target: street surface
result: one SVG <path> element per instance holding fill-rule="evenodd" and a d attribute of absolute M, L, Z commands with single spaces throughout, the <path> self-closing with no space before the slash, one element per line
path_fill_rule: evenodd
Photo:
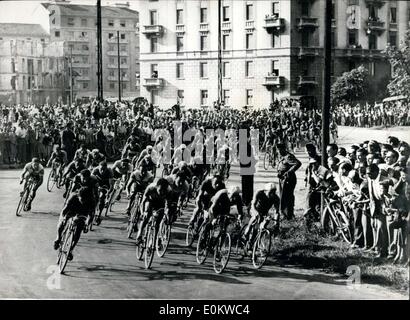
<path fill-rule="evenodd" d="M 307 270 L 294 267 L 278 267 L 274 259 L 268 260 L 261 270 L 254 270 L 250 260 L 239 261 L 233 254 L 226 270 L 219 276 L 213 270 L 211 257 L 202 266 L 196 263 L 194 249 L 186 248 L 184 244 L 186 225 L 193 208 L 192 201 L 181 219 L 177 220 L 172 232 L 170 247 L 163 258 L 159 258 L 155 255 L 151 270 L 145 270 L 143 261 L 138 261 L 135 256 L 135 241 L 126 238 L 127 217 L 123 214 L 126 203 L 125 199 L 114 205 L 113 212 L 93 231 L 82 236 L 78 245 L 74 252 L 74 260 L 69 262 L 64 275 L 59 275 L 55 264 L 57 253 L 51 246 L 55 237 L 57 220 L 63 205 L 62 190 L 54 190 L 50 194 L 46 189 L 46 180 L 39 190 L 31 211 L 20 217 L 14 216 L 21 187 L 18 183 L 19 170 L 2 170 L 0 174 L 0 266 L 0 298 L 71 299 L 287 299 L 408 299 L 408 295 L 401 294 L 380 286 L 363 284 L 356 287 L 347 284 L 347 278 L 314 270 Z M 368 139 L 383 141 L 391 134 L 408 141 L 410 137 L 407 129 L 383 130 L 349 128 L 339 128 L 342 146 Z M 305 192 L 303 178 L 307 157 L 302 150 L 295 154 L 304 163 L 298 174 L 298 183 L 296 187 L 296 209 L 303 209 Z M 255 190 L 272 180 L 276 173 L 271 169 L 265 172 L 260 161 L 258 173 L 255 177 Z M 239 167 L 233 166 L 228 185 L 240 185 Z M 44 178 L 48 178 L 48 168 Z"/>

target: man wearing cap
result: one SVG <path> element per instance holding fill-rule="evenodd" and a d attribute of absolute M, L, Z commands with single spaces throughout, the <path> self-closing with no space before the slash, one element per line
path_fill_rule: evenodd
<path fill-rule="evenodd" d="M 295 201 L 294 192 L 297 181 L 295 172 L 301 167 L 301 162 L 292 154 L 286 150 L 285 144 L 278 144 L 277 147 L 280 157 L 278 167 L 278 174 L 280 190 L 280 210 L 283 215 L 289 220 L 294 218 L 294 203 Z"/>

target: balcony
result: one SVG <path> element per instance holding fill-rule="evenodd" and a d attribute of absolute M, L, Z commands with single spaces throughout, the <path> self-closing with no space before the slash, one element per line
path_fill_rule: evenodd
<path fill-rule="evenodd" d="M 372 6 L 378 7 L 378 8 L 382 7 L 385 3 L 387 1 L 383 0 L 365 0 L 365 3 L 367 7 Z"/>
<path fill-rule="evenodd" d="M 78 81 L 90 81 L 90 78 L 87 76 L 78 76 L 74 78 Z"/>
<path fill-rule="evenodd" d="M 107 51 L 106 55 L 107 54 L 109 56 L 118 56 L 118 50 L 110 50 L 112 51 Z M 128 56 L 128 52 L 124 51 L 120 51 L 120 56 Z"/>
<path fill-rule="evenodd" d="M 107 68 L 113 69 L 117 69 L 119 67 L 117 65 L 113 64 L 109 64 L 108 63 Z"/>
<path fill-rule="evenodd" d="M 313 47 L 301 47 L 300 46 L 298 55 L 299 59 L 300 59 L 308 57 L 315 57 L 319 55 L 318 49 Z"/>
<path fill-rule="evenodd" d="M 158 89 L 162 87 L 163 87 L 164 82 L 162 78 L 146 78 L 144 79 L 144 83 L 143 85 L 149 89 Z"/>
<path fill-rule="evenodd" d="M 383 21 L 377 20 L 369 20 L 371 19 L 367 20 L 366 28 L 366 32 L 369 34 L 373 32 L 381 33 L 382 32 L 385 30 L 385 24 Z"/>
<path fill-rule="evenodd" d="M 269 75 L 265 77 L 265 81 L 263 84 L 263 86 L 267 87 L 268 89 L 275 88 L 279 88 L 284 86 L 285 80 L 283 76 L 279 76 L 271 74 L 267 74 Z"/>
<path fill-rule="evenodd" d="M 109 81 L 118 81 L 118 77 L 114 76 L 108 76 L 107 79 Z"/>
<path fill-rule="evenodd" d="M 345 52 L 346 57 L 351 58 L 363 58 L 365 55 L 366 50 L 361 48 L 357 48 L 354 46 L 350 46 L 352 47 L 348 47 Z"/>
<path fill-rule="evenodd" d="M 298 85 L 299 87 L 306 86 L 315 86 L 317 85 L 316 78 L 313 76 L 299 76 Z"/>
<path fill-rule="evenodd" d="M 109 43 L 117 44 L 118 42 L 116 35 L 115 37 L 110 38 L 106 41 Z M 122 44 L 126 44 L 128 43 L 128 39 L 121 39 L 120 37 L 119 43 Z"/>
<path fill-rule="evenodd" d="M 307 29 L 313 29 L 318 27 L 317 20 L 317 18 L 307 17 L 300 17 L 302 18 L 297 18 L 296 23 L 298 30 Z"/>
<path fill-rule="evenodd" d="M 376 59 L 383 59 L 387 57 L 382 53 L 382 50 L 372 49 L 371 48 L 368 52 L 369 58 Z"/>
<path fill-rule="evenodd" d="M 277 14 L 273 14 L 275 15 L 266 15 L 265 18 L 265 23 L 264 28 L 269 32 L 278 31 L 282 31 L 285 27 L 285 21 L 283 18 L 279 18 L 279 15 Z"/>
<path fill-rule="evenodd" d="M 222 24 L 221 28 L 224 34 L 225 33 L 230 32 L 232 30 L 231 27 L 231 22 L 222 22 Z"/>
<path fill-rule="evenodd" d="M 71 38 L 66 41 L 70 42 L 88 42 L 91 40 L 87 37 L 79 37 L 77 38 Z"/>
<path fill-rule="evenodd" d="M 245 24 L 245 28 L 246 32 L 253 32 L 254 28 L 255 30 L 254 21 L 246 21 Z"/>
<path fill-rule="evenodd" d="M 205 34 L 209 32 L 209 30 L 208 23 L 200 23 L 200 25 L 199 30 L 201 34 Z"/>
<path fill-rule="evenodd" d="M 157 37 L 162 36 L 163 32 L 163 26 L 159 25 L 145 25 L 147 26 L 143 26 L 143 31 L 141 32 L 147 36 L 145 37 L 151 37 L 153 36 Z"/>
<path fill-rule="evenodd" d="M 184 35 L 185 33 L 185 25 L 183 24 L 177 24 L 176 27 L 176 34 L 179 35 Z"/>
<path fill-rule="evenodd" d="M 390 23 L 389 25 L 389 29 L 392 30 L 397 30 L 397 23 Z"/>

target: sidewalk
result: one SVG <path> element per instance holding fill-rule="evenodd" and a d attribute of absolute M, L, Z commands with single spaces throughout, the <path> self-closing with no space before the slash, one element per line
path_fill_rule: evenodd
<path fill-rule="evenodd" d="M 0 170 L 4 170 L 17 169 L 21 169 L 25 166 L 22 164 L 4 164 L 0 163 Z"/>

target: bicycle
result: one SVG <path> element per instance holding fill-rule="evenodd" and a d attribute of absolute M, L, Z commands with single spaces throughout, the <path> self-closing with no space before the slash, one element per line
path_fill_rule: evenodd
<path fill-rule="evenodd" d="M 231 250 L 231 236 L 226 230 L 229 223 L 230 219 L 237 219 L 232 215 L 229 214 L 221 216 L 219 215 L 216 219 L 216 223 L 206 222 L 202 225 L 198 240 L 196 252 L 196 259 L 198 264 L 204 264 L 209 252 L 214 252 L 213 263 L 214 271 L 218 274 L 222 273 L 229 261 Z"/>
<path fill-rule="evenodd" d="M 21 216 L 21 212 L 22 210 L 27 211 L 26 209 L 28 200 L 33 187 L 34 187 L 34 182 L 33 178 L 30 177 L 24 187 L 23 193 L 22 191 L 20 194 L 20 198 L 16 211 L 16 216 Z M 23 181 L 20 182 L 20 183 L 21 184 Z"/>
<path fill-rule="evenodd" d="M 172 222 L 167 212 L 163 215 L 163 217 L 159 226 L 157 237 L 155 244 L 156 250 L 158 257 L 163 257 L 168 247 L 170 240 L 171 236 Z"/>
<path fill-rule="evenodd" d="M 205 213 L 203 209 L 198 215 L 198 216 L 193 225 L 193 226 L 188 225 L 186 233 L 185 242 L 186 246 L 189 247 L 194 243 L 195 239 L 197 239 L 201 229 L 201 227 L 204 221 L 204 219 Z"/>
<path fill-rule="evenodd" d="M 112 212 L 112 208 L 114 204 L 117 200 L 116 200 L 118 196 L 120 196 L 122 189 L 123 191 L 124 183 L 121 178 L 117 178 L 119 179 L 114 179 L 114 185 L 112 190 L 109 196 L 109 199 L 107 203 L 106 204 L 105 216 L 107 217 L 108 215 L 108 211 Z"/>
<path fill-rule="evenodd" d="M 266 261 L 271 249 L 272 240 L 272 236 L 274 232 L 269 231 L 274 228 L 268 228 L 269 222 L 272 221 L 271 217 L 267 216 L 261 221 L 261 217 L 258 215 L 258 219 L 251 225 L 248 236 L 246 242 L 241 239 L 247 225 L 243 226 L 237 238 L 236 247 L 236 253 L 242 259 L 247 256 L 251 256 L 252 263 L 255 269 L 259 269 L 263 266 Z"/>
<path fill-rule="evenodd" d="M 344 212 L 345 209 L 340 199 L 334 199 L 334 195 L 331 191 L 327 190 L 328 191 L 320 191 L 325 193 L 324 199 L 325 201 L 325 206 L 323 212 L 321 216 L 321 225 L 325 232 L 331 235 L 340 235 L 344 241 L 348 243 L 352 243 L 353 239 L 351 229 L 351 225 L 349 217 Z"/>
<path fill-rule="evenodd" d="M 157 236 L 158 232 L 156 229 L 157 220 L 160 215 L 164 212 L 163 208 L 153 212 L 145 228 L 144 236 L 142 237 L 142 241 L 139 242 L 136 247 L 136 255 L 139 261 L 144 255 L 145 268 L 148 269 L 150 268 L 152 263 L 154 254 L 156 250 L 157 244 Z"/>
<path fill-rule="evenodd" d="M 73 179 L 70 179 L 70 183 L 68 189 L 64 202 L 64 206 L 65 206 L 68 200 L 69 199 L 73 189 L 75 185 L 74 181 L 74 177 Z"/>
<path fill-rule="evenodd" d="M 59 265 L 59 271 L 61 275 L 63 273 L 68 262 L 68 258 L 72 251 L 74 246 L 75 241 L 78 241 L 82 230 L 86 228 L 86 224 L 87 216 L 77 215 L 68 219 L 65 225 L 62 236 L 62 240 L 59 247 L 57 261 L 57 265 Z"/>
<path fill-rule="evenodd" d="M 263 163 L 265 171 L 266 170 L 268 170 L 270 165 L 273 168 L 275 168 L 277 157 L 277 152 L 276 147 L 272 146 L 274 145 L 270 145 L 266 147 L 266 149 L 264 157 L 264 163 Z"/>
<path fill-rule="evenodd" d="M 140 205 L 142 198 L 142 193 L 139 192 L 136 197 L 136 198 L 133 203 L 131 209 L 132 207 L 131 212 L 132 212 L 128 221 L 127 230 L 127 238 L 131 240 L 132 235 L 136 230 L 136 226 L 137 226 L 140 219 L 141 214 L 140 211 Z"/>

